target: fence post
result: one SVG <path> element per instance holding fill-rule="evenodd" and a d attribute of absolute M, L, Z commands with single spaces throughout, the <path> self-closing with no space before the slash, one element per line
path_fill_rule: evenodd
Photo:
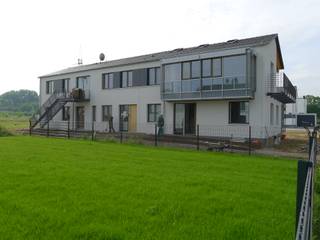
<path fill-rule="evenodd" d="M 33 135 L 32 134 L 32 126 L 31 128 L 32 124 L 30 119 L 29 121 L 29 136 Z"/>
<path fill-rule="evenodd" d="M 68 119 L 68 123 L 67 136 L 69 140 L 70 138 L 70 119 Z"/>
<path fill-rule="evenodd" d="M 47 137 L 49 137 L 49 121 L 51 120 L 48 120 L 47 127 Z"/>
<path fill-rule="evenodd" d="M 309 167 L 312 167 L 312 163 L 309 161 L 298 160 L 297 177 L 297 182 L 296 201 L 296 230 L 299 220 L 299 218 L 303 196 L 305 185 L 305 183 Z"/>
<path fill-rule="evenodd" d="M 197 149 L 199 152 L 199 124 L 197 124 L 197 128 L 196 132 L 197 136 L 196 135 L 197 139 Z"/>
<path fill-rule="evenodd" d="M 120 129 L 120 143 L 122 143 L 123 139 L 122 129 L 121 131 Z"/>
<path fill-rule="evenodd" d="M 94 121 L 92 121 L 92 124 L 91 137 L 92 142 L 94 139 Z"/>
<path fill-rule="evenodd" d="M 183 125 L 185 125 L 183 120 L 182 123 L 182 134 L 184 137 L 185 133 L 185 126 Z"/>
<path fill-rule="evenodd" d="M 154 135 L 154 144 L 156 147 L 158 143 L 156 142 L 158 142 L 157 129 L 157 124 L 155 124 Z"/>
<path fill-rule="evenodd" d="M 251 155 L 251 127 L 249 124 L 249 141 L 248 145 L 249 149 L 249 155 Z"/>

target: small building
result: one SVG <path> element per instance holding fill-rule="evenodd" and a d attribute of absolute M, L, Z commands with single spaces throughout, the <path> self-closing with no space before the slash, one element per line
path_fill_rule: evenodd
<path fill-rule="evenodd" d="M 307 99 L 304 97 L 299 97 L 301 98 L 297 98 L 295 103 L 292 103 L 286 104 L 285 108 L 284 123 L 285 127 L 297 127 L 297 115 L 300 114 L 307 114 Z"/>
<path fill-rule="evenodd" d="M 69 121 L 72 129 L 83 130 L 90 130 L 93 124 L 96 131 L 105 131 L 108 127 L 111 116 L 115 130 L 132 132 L 153 133 L 158 117 L 162 114 L 164 118 L 164 134 L 195 134 L 197 125 L 199 125 L 199 135 L 229 137 L 247 137 L 249 125 L 252 130 L 252 137 L 262 139 L 269 138 L 281 134 L 283 126 L 284 105 L 290 103 L 296 103 L 296 89 L 284 72 L 284 65 L 278 35 L 273 34 L 263 36 L 244 39 L 236 39 L 214 44 L 204 44 L 189 48 L 179 48 L 172 50 L 122 59 L 102 62 L 86 65 L 81 65 L 41 76 L 40 81 L 40 103 L 41 107 L 37 116 L 33 118 L 32 127 L 44 127 L 49 123 L 50 128 L 58 128 Z"/>

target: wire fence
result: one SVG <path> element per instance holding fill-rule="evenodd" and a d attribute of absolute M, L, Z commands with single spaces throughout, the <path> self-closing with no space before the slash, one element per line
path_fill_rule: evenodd
<path fill-rule="evenodd" d="M 49 137 L 80 138 L 84 138 L 94 140 L 109 140 L 123 142 L 131 142 L 151 144 L 157 146 L 164 145 L 175 146 L 180 145 L 187 147 L 217 151 L 248 151 L 249 155 L 256 148 L 260 147 L 265 139 L 274 136 L 275 142 L 281 132 L 281 127 L 265 127 L 245 125 L 228 126 L 210 125 L 199 125 L 169 124 L 165 124 L 161 127 L 154 123 L 139 123 L 131 124 L 127 122 L 114 122 L 110 127 L 109 122 L 67 121 L 50 121 L 38 125 L 43 127 L 37 128 L 33 128 L 30 122 L 29 135 L 36 134 Z"/>
<path fill-rule="evenodd" d="M 309 132 L 309 157 L 308 161 L 298 161 L 297 191 L 296 210 L 296 240 L 311 240 L 312 238 L 313 207 L 314 181 L 315 177 L 315 169 L 317 162 L 317 152 L 318 148 L 317 141 L 317 133 L 320 128 L 314 128 L 313 133 Z"/>

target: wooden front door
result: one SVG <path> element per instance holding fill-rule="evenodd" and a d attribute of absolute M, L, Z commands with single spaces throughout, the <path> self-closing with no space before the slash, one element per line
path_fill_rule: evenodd
<path fill-rule="evenodd" d="M 129 118 L 128 131 L 131 132 L 136 132 L 137 128 L 137 105 L 129 105 Z"/>
<path fill-rule="evenodd" d="M 79 129 L 83 129 L 84 127 L 84 123 L 85 125 L 84 120 L 85 120 L 84 117 L 84 107 L 77 107 L 76 110 L 76 128 Z"/>

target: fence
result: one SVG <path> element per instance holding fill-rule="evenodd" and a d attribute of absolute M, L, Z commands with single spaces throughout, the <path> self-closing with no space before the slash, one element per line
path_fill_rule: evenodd
<path fill-rule="evenodd" d="M 312 229 L 313 207 L 313 200 L 314 186 L 315 172 L 317 152 L 318 148 L 317 143 L 317 134 L 318 128 L 314 128 L 312 133 L 309 132 L 309 161 L 298 161 L 297 191 L 296 208 L 296 240 L 308 240 L 312 239 Z"/>
<path fill-rule="evenodd" d="M 51 121 L 42 128 L 33 129 L 31 124 L 29 130 L 29 134 L 40 134 L 38 135 L 72 138 L 76 137 L 97 140 L 111 140 L 123 142 L 128 141 L 136 142 L 151 143 L 156 146 L 161 145 L 182 145 L 185 147 L 197 148 L 198 150 L 203 149 L 221 151 L 230 151 L 237 150 L 246 151 L 250 154 L 255 147 L 260 147 L 262 143 L 261 139 L 267 136 L 269 137 L 278 135 L 282 132 L 280 127 L 268 128 L 258 126 L 242 125 L 227 125 L 223 126 L 211 125 L 197 125 L 193 127 L 189 126 L 179 126 L 171 124 L 166 124 L 161 128 L 154 123 L 136 123 L 133 130 L 130 124 L 124 125 L 114 122 L 114 129 L 110 129 L 108 122 L 91 122 Z"/>

